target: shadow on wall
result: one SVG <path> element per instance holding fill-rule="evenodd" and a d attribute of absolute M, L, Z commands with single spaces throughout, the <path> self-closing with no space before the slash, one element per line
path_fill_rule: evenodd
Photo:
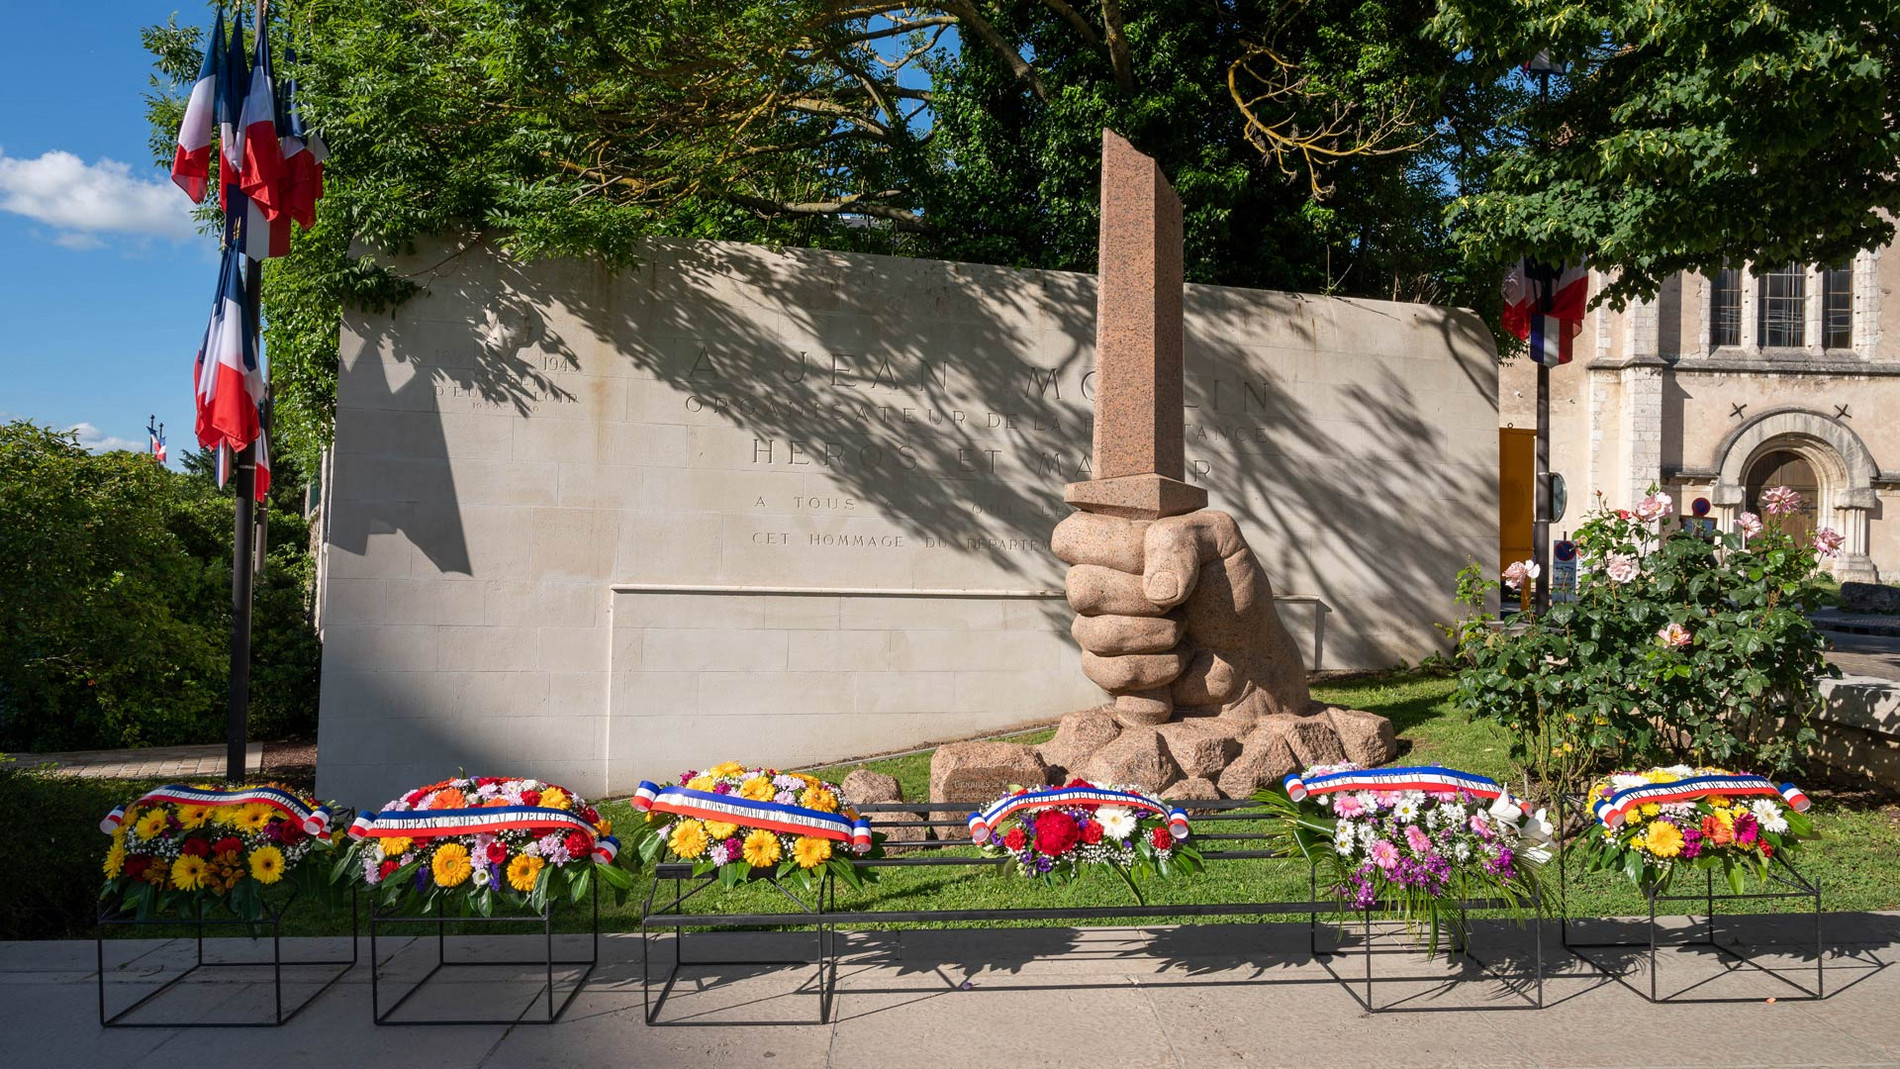
<path fill-rule="evenodd" d="M 338 441 L 347 442 L 352 409 L 396 409 L 416 415 L 379 478 L 408 481 L 400 497 L 339 510 L 331 541 L 360 555 L 372 533 L 403 531 L 440 572 L 471 574 L 437 399 L 462 395 L 533 418 L 555 403 L 612 408 L 604 393 L 630 377 L 655 379 L 779 449 L 800 441 L 832 482 L 913 533 L 967 546 L 966 552 L 1020 573 L 1023 560 L 970 535 L 973 504 L 1027 538 L 1045 539 L 1062 514 L 1061 485 L 1089 477 L 1086 378 L 1092 370 L 1096 288 L 1093 276 L 806 250 L 771 251 L 717 243 L 653 246 L 647 262 L 620 276 L 581 261 L 516 264 L 476 243 L 412 274 L 427 291 L 391 316 L 355 323 L 366 351 L 391 354 L 388 377 L 368 359 L 344 378 Z M 1455 463 L 1435 408 L 1466 391 L 1481 393 L 1495 411 L 1494 349 L 1483 323 L 1467 313 L 1371 301 L 1341 301 L 1190 286 L 1188 300 L 1188 457 L 1207 461 L 1202 481 L 1237 515 L 1281 593 L 1313 593 L 1333 603 L 1356 598 L 1360 636 L 1415 629 L 1442 610 L 1455 572 L 1494 526 L 1495 470 L 1466 470 Z M 1447 382 L 1442 361 L 1393 352 L 1370 380 L 1336 382 L 1326 355 L 1358 345 L 1368 315 L 1387 317 L 1406 340 L 1431 331 L 1456 355 L 1462 381 Z M 592 336 L 557 337 L 536 309 L 560 309 Z M 1341 403 L 1323 419 L 1290 388 L 1333 392 Z M 1316 353 L 1306 364 L 1257 355 L 1267 346 Z M 430 326 L 432 352 L 416 353 L 409 328 Z M 558 374 L 587 369 L 578 397 Z M 1059 582 L 1061 567 L 1049 557 L 1037 581 Z M 1251 365 L 1252 390 L 1228 376 Z M 985 426 L 992 412 L 1016 416 L 1000 427 Z M 1055 601 L 1045 611 L 1066 620 L 1068 608 Z M 1351 308 L 1354 321 L 1342 337 L 1340 315 Z"/>

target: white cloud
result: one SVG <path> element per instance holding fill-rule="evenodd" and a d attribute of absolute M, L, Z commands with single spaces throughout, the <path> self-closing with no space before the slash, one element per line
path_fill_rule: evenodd
<path fill-rule="evenodd" d="M 80 445 L 87 450 L 97 453 L 117 450 L 146 451 L 151 446 L 148 441 L 127 439 L 108 435 L 90 422 L 82 422 L 69 428 L 69 432 L 74 433 Z"/>
<path fill-rule="evenodd" d="M 53 150 L 33 159 L 10 158 L 0 149 L 0 210 L 27 217 L 56 229 L 55 242 L 69 248 L 95 248 L 104 244 L 98 234 L 117 233 L 180 239 L 196 234 L 189 200 L 173 183 L 163 178 L 147 181 L 134 176 L 130 165 L 105 158 L 89 165 L 73 153 Z"/>

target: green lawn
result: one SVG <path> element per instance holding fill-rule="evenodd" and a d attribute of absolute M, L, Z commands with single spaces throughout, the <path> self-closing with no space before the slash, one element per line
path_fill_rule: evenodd
<path fill-rule="evenodd" d="M 1451 680 L 1414 673 L 1318 686 L 1316 696 L 1331 703 L 1378 712 L 1391 718 L 1399 732 L 1405 763 L 1434 763 L 1500 777 L 1509 772 L 1508 739 L 1488 724 L 1468 722 L 1450 706 Z M 1807 845 L 1801 863 L 1804 872 L 1822 881 L 1826 908 L 1833 912 L 1900 908 L 1900 808 L 1819 791 L 1813 791 L 1824 839 Z M 1046 888 L 995 869 L 943 868 L 884 869 L 881 880 L 862 893 L 839 889 L 840 909 L 982 908 L 1020 906 L 1114 905 L 1130 902 L 1126 888 L 1113 876 L 1099 873 L 1066 886 Z M 1150 902 L 1182 904 L 1305 898 L 1307 891 L 1307 868 L 1295 861 L 1236 861 L 1211 864 L 1205 874 L 1144 887 Z M 1619 878 L 1572 876 L 1568 909 L 1572 916 L 1639 914 L 1645 910 L 1641 897 Z M 820 770 L 827 778 L 840 779 L 853 767 L 866 767 L 896 776 L 909 800 L 927 798 L 929 754 L 892 757 Z M 717 905 L 721 911 L 782 911 L 788 904 L 769 887 L 754 884 L 727 891 L 709 890 L 694 901 L 698 910 Z M 642 880 L 636 897 L 621 907 L 603 903 L 603 929 L 620 931 L 636 929 L 647 882 Z M 622 827 L 638 819 L 623 800 L 600 806 Z M 1763 910 L 1799 910 L 1800 902 L 1749 904 Z M 1049 737 L 1047 729 L 1009 737 L 1030 743 Z M 72 936 L 90 933 L 69 927 L 42 934 Z M 299 923 L 300 931 L 328 927 L 322 920 Z M 1146 918 L 1130 923 L 1165 924 L 1172 918 Z M 90 846 L 103 848 L 103 840 L 94 829 Z M 86 812 L 83 822 L 91 828 L 98 816 Z M 136 795 L 136 785 L 125 784 L 124 795 Z"/>

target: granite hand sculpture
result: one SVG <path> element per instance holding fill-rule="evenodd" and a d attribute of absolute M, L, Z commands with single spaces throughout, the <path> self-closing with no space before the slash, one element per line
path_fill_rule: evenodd
<path fill-rule="evenodd" d="M 1306 714 L 1310 702 L 1303 657 L 1275 611 L 1270 582 L 1229 514 L 1204 510 L 1148 521 L 1078 511 L 1061 522 L 1053 533 L 1052 550 L 1070 567 L 1065 585 L 1069 602 L 1078 615 L 1071 631 L 1083 650 L 1083 672 L 1115 697 L 1115 718 L 1128 727 L 1163 723 L 1178 715 L 1220 717 L 1238 732 L 1263 716 L 1279 713 Z"/>

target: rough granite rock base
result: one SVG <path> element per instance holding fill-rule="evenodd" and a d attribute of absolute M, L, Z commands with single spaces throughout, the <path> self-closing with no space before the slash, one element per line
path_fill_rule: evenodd
<path fill-rule="evenodd" d="M 1311 765 L 1351 762 L 1372 768 L 1387 763 L 1400 755 L 1394 730 L 1389 719 L 1369 712 L 1317 705 L 1306 715 L 1279 714 L 1262 718 L 1249 728 L 1222 718 L 1188 717 L 1156 726 L 1124 727 L 1106 705 L 1065 714 L 1053 739 L 1038 746 L 993 742 L 955 743 L 939 748 L 932 762 L 932 798 L 966 800 L 993 798 L 1008 784 L 1061 783 L 1077 776 L 1104 783 L 1132 784 L 1171 800 L 1197 800 L 1210 797 L 1245 798 L 1261 788 L 1277 785 L 1287 775 Z M 962 819 L 966 813 L 936 815 L 936 819 Z M 940 838 L 952 829 L 937 829 Z"/>
<path fill-rule="evenodd" d="M 845 800 L 854 806 L 904 801 L 899 783 L 894 777 L 860 768 L 849 773 L 839 785 Z M 896 813 L 870 815 L 879 832 L 885 836 L 886 850 L 901 849 L 902 844 L 920 842 L 929 838 L 929 828 L 921 823 L 903 823 L 910 819 L 906 814 Z"/>

